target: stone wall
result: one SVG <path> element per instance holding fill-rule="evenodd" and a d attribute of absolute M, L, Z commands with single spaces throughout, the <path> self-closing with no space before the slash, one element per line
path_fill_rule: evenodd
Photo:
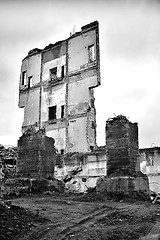
<path fill-rule="evenodd" d="M 17 167 L 16 171 L 17 171 L 18 176 L 29 177 L 34 177 L 38 178 L 39 177 L 43 178 L 52 177 L 54 176 L 54 165 L 56 157 L 56 151 L 54 147 L 54 139 L 50 138 L 46 136 L 44 131 L 42 130 L 37 131 L 37 132 L 33 130 L 29 130 L 26 132 L 19 138 L 18 143 L 18 152 Z"/>
<path fill-rule="evenodd" d="M 140 171 L 139 157 L 138 138 L 138 130 L 137 123 L 132 123 L 124 116 L 120 115 L 112 119 L 109 119 L 106 123 L 106 142 L 107 164 L 107 176 L 101 177 L 97 181 L 96 186 L 97 192 L 111 194 L 118 194 L 131 195 L 134 193 L 138 194 L 142 194 L 148 198 L 149 194 L 149 187 L 148 180 L 147 176 Z"/>
<path fill-rule="evenodd" d="M 136 172 L 141 170 L 140 169 L 137 165 L 138 157 L 139 153 L 138 144 L 138 130 L 137 123 L 133 123 L 129 122 L 127 118 L 123 116 L 120 115 L 120 116 L 110 119 L 106 122 L 106 141 L 107 163 L 107 176 L 113 174 L 117 175 L 119 172 L 124 175 L 132 175 Z"/>
<path fill-rule="evenodd" d="M 106 175 L 106 161 L 107 163 L 106 156 L 105 147 L 101 147 L 91 153 L 87 153 L 85 154 L 81 153 L 77 153 L 67 154 L 63 156 L 62 155 L 60 161 L 59 159 L 59 164 L 55 165 L 55 178 L 63 181 L 66 182 L 66 188 L 67 188 L 72 191 L 81 192 L 85 192 L 88 188 L 92 188 L 96 186 L 96 182 L 99 177 L 102 176 Z"/>
<path fill-rule="evenodd" d="M 150 189 L 151 190 L 158 193 L 160 192 L 160 147 L 151 147 L 153 148 L 148 148 L 140 149 L 140 163 L 141 171 L 148 176 Z"/>

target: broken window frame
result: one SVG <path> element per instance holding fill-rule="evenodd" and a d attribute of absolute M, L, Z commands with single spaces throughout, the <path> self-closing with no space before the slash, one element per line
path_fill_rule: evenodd
<path fill-rule="evenodd" d="M 30 89 L 33 85 L 33 76 L 29 76 L 28 79 L 28 89 Z"/>
<path fill-rule="evenodd" d="M 48 107 L 48 117 L 49 121 L 52 121 L 57 119 L 57 106 L 55 105 L 53 106 Z"/>
<path fill-rule="evenodd" d="M 96 60 L 95 46 L 93 43 L 92 45 L 88 46 L 88 58 L 89 62 L 92 62 Z"/>
<path fill-rule="evenodd" d="M 24 86 L 26 85 L 27 75 L 26 73 L 28 72 L 24 71 L 22 73 L 21 81 L 21 85 Z"/>
<path fill-rule="evenodd" d="M 50 69 L 49 68 L 50 76 L 50 80 L 53 81 L 57 79 L 57 67 L 55 67 Z"/>

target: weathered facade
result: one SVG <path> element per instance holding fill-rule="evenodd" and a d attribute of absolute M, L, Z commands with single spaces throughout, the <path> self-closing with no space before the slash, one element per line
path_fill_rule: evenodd
<path fill-rule="evenodd" d="M 141 171 L 148 176 L 150 188 L 153 191 L 160 193 L 160 147 L 154 147 L 150 148 L 146 148 L 140 149 L 140 163 Z"/>
<path fill-rule="evenodd" d="M 90 152 L 96 148 L 96 112 L 94 104 L 94 88 L 100 85 L 100 68 L 99 45 L 99 29 L 97 21 L 81 27 L 81 32 L 75 33 L 65 40 L 49 45 L 43 49 L 34 49 L 29 52 L 22 62 L 19 89 L 19 107 L 24 109 L 24 119 L 22 129 L 22 133 L 32 126 L 36 129 L 45 127 L 47 136 L 55 139 L 55 146 L 60 153 L 75 152 Z"/>

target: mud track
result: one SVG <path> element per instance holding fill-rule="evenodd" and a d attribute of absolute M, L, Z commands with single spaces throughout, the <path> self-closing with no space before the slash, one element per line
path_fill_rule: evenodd
<path fill-rule="evenodd" d="M 151 228 L 152 228 L 156 221 L 160 221 L 160 206 L 149 203 L 136 202 L 132 203 L 108 201 L 102 202 L 84 202 L 76 201 L 70 198 L 55 196 L 37 196 L 24 198 L 14 199 L 14 204 L 31 210 L 35 213 L 48 219 L 48 222 L 36 226 L 24 236 L 22 234 L 15 240 L 78 240 L 83 239 L 88 240 L 92 239 L 99 240 L 130 239 L 135 240 L 148 234 Z"/>

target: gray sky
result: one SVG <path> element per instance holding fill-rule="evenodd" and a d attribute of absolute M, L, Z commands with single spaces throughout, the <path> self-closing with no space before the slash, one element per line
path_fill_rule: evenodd
<path fill-rule="evenodd" d="M 43 48 L 50 43 L 68 38 L 70 33 L 75 26 L 77 32 L 84 25 L 96 20 L 99 20 L 100 32 L 101 74 L 101 79 L 102 85 L 95 90 L 97 117 L 97 141 L 99 145 L 105 145 L 105 121 L 110 117 L 120 114 L 126 115 L 133 122 L 138 122 L 139 130 L 139 143 L 140 147 L 160 146 L 160 130 L 159 126 L 160 120 L 160 91 L 159 87 L 160 75 L 160 7 L 159 1 L 149 0 L 112 0 L 105 1 L 85 0 L 65 0 L 17 1 L 1 0 L 0 3 L 0 111 L 0 143 L 16 145 L 18 139 L 21 135 L 21 129 L 23 118 L 23 109 L 18 109 L 18 90 L 21 62 L 23 58 L 27 55 L 28 51 L 36 47 Z"/>

